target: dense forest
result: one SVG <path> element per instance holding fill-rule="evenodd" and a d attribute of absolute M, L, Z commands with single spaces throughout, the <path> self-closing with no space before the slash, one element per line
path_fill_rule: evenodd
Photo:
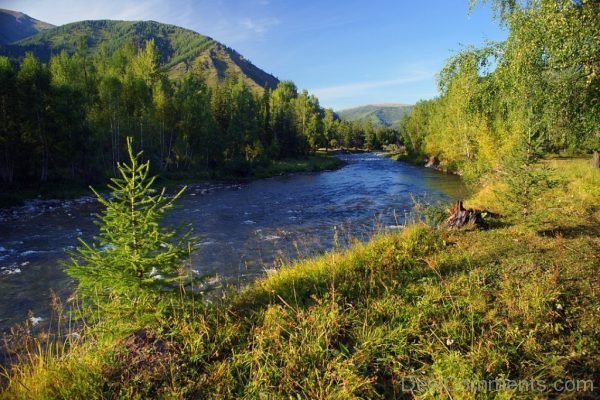
<path fill-rule="evenodd" d="M 6 57 L 0 57 L 0 177 L 4 185 L 33 185 L 61 181 L 94 183 L 116 174 L 116 167 L 124 154 L 123 145 L 127 136 L 134 136 L 136 145 L 157 173 L 180 170 L 202 172 L 210 176 L 225 170 L 229 175 L 249 175 L 254 166 L 276 159 L 303 156 L 322 147 L 366 147 L 372 149 L 398 142 L 398 131 L 376 127 L 371 123 L 361 124 L 340 121 L 331 109 L 323 110 L 317 98 L 304 91 L 300 92 L 290 80 L 282 82 L 274 89 L 255 90 L 235 73 L 229 73 L 218 84 L 209 84 L 200 66 L 194 66 L 178 80 L 169 78 L 159 62 L 159 53 L 152 39 L 137 48 L 131 40 L 111 54 L 107 51 L 90 54 L 85 40 L 79 39 L 76 50 L 71 56 L 64 50 L 44 64 L 30 52 L 17 67 Z"/>
<path fill-rule="evenodd" d="M 524 3 L 507 0 L 492 1 L 498 21 L 509 31 L 507 40 L 501 43 L 489 43 L 481 48 L 468 47 L 451 58 L 438 76 L 440 94 L 437 98 L 417 103 L 411 114 L 402 120 L 402 132 L 409 152 L 416 159 L 428 158 L 443 169 L 462 173 L 467 178 L 476 181 L 497 172 L 507 172 L 506 161 L 520 159 L 532 162 L 539 154 L 580 154 L 595 151 L 596 163 L 600 163 L 597 152 L 600 148 L 600 78 L 599 74 L 600 22 L 600 2 L 587 0 L 531 1 Z"/>

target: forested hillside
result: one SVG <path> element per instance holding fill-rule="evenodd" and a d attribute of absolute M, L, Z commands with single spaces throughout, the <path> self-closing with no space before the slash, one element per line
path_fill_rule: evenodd
<path fill-rule="evenodd" d="M 33 35 L 41 31 L 55 27 L 53 25 L 42 21 L 40 21 L 20 12 L 2 9 L 0 9 L 0 45 L 11 43 Z"/>
<path fill-rule="evenodd" d="M 208 37 L 184 28 L 152 21 L 124 21 L 98 20 L 71 23 L 45 31 L 3 47 L 1 52 L 16 61 L 21 61 L 27 52 L 31 52 L 44 63 L 49 62 L 51 56 L 60 54 L 64 50 L 70 55 L 74 54 L 79 46 L 86 46 L 89 56 L 103 56 L 110 55 L 127 43 L 133 43 L 135 47 L 140 48 L 148 41 L 153 40 L 157 51 L 157 61 L 164 72 L 171 77 L 180 77 L 195 65 L 205 71 L 205 76 L 210 84 L 224 79 L 226 73 L 238 73 L 248 85 L 259 88 L 267 87 L 274 89 L 278 82 L 277 78 L 259 69 L 235 51 Z"/>
<path fill-rule="evenodd" d="M 335 111 L 341 118 L 350 121 L 357 121 L 365 123 L 370 120 L 377 126 L 389 127 L 393 127 L 397 128 L 403 116 L 409 113 L 412 107 L 412 105 L 391 103 L 368 105 Z"/>
<path fill-rule="evenodd" d="M 469 47 L 452 57 L 439 75 L 439 97 L 417 103 L 412 112 L 402 123 L 402 131 L 410 154 L 417 158 L 429 158 L 443 169 L 462 172 L 467 178 L 477 181 L 492 175 L 513 176 L 525 165 L 530 166 L 538 156 L 549 153 L 568 154 L 581 154 L 595 151 L 596 166 L 600 165 L 598 153 L 600 146 L 600 4 L 596 1 L 533 1 L 526 4 L 507 0 L 493 0 L 498 21 L 509 29 L 508 39 L 501 43 L 490 43 L 481 48 Z"/>

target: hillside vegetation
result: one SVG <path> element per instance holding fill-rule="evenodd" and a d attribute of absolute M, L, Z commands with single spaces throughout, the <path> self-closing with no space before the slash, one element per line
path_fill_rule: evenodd
<path fill-rule="evenodd" d="M 23 13 L 4 9 L 0 9 L 0 46 L 14 42 L 33 35 L 41 31 L 49 29 L 54 27 L 54 25 L 35 19 Z"/>
<path fill-rule="evenodd" d="M 401 120 L 403 116 L 409 113 L 412 108 L 412 105 L 390 103 L 368 105 L 340 110 L 336 111 L 339 117 L 348 121 L 356 121 L 364 123 L 370 121 L 377 126 L 398 128 Z"/>
<path fill-rule="evenodd" d="M 7 55 L 16 60 L 22 60 L 27 52 L 31 52 L 44 63 L 49 62 L 52 55 L 58 55 L 64 50 L 69 54 L 74 54 L 78 46 L 83 41 L 88 50 L 90 56 L 100 54 L 109 56 L 129 42 L 133 42 L 136 47 L 141 47 L 147 42 L 153 39 L 157 50 L 158 62 L 170 77 L 181 77 L 196 64 L 201 67 L 210 83 L 215 83 L 219 80 L 223 80 L 227 73 L 237 73 L 248 85 L 261 89 L 267 87 L 274 89 L 278 83 L 277 78 L 261 70 L 236 52 L 211 38 L 181 27 L 150 21 L 124 21 L 98 20 L 72 23 L 50 29 L 1 48 L 0 53 Z"/>

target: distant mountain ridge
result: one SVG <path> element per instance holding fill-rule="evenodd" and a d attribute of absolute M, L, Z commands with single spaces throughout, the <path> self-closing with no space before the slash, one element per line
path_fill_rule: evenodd
<path fill-rule="evenodd" d="M 364 122 L 371 120 L 377 125 L 388 127 L 398 127 L 400 121 L 403 116 L 411 111 L 413 106 L 411 105 L 400 103 L 380 103 L 378 104 L 374 104 L 355 107 L 336 111 L 337 115 L 341 118 L 350 121 L 357 121 Z"/>
<path fill-rule="evenodd" d="M 72 54 L 75 50 L 77 41 L 84 37 L 92 55 L 104 47 L 110 54 L 129 41 L 133 41 L 136 46 L 141 47 L 147 41 L 153 39 L 157 47 L 161 66 L 173 77 L 181 76 L 195 64 L 200 65 L 210 83 L 223 79 L 228 72 L 240 75 L 250 86 L 258 88 L 268 87 L 275 88 L 279 82 L 277 78 L 257 67 L 234 50 L 209 37 L 185 28 L 153 21 L 88 20 L 72 23 L 35 32 L 30 36 L 14 42 L 0 46 L 0 55 L 7 55 L 18 62 L 28 52 L 33 52 L 42 62 L 48 62 L 51 56 L 58 54 L 64 50 Z"/>
<path fill-rule="evenodd" d="M 49 29 L 54 27 L 54 25 L 35 19 L 23 13 L 15 11 L 3 9 L 0 9 L 0 45 L 11 43 L 31 36 L 41 31 Z"/>

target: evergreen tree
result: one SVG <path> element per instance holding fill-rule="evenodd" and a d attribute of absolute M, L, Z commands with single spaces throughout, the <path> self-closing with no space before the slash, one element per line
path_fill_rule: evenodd
<path fill-rule="evenodd" d="M 363 127 L 364 135 L 364 145 L 368 150 L 372 150 L 377 148 L 377 141 L 375 133 L 375 127 L 374 127 L 372 119 L 368 119 L 366 123 L 365 123 Z"/>
<path fill-rule="evenodd" d="M 294 114 L 293 103 L 298 95 L 296 85 L 290 81 L 282 81 L 272 93 L 270 102 L 271 118 L 271 126 L 272 130 L 275 134 L 275 146 L 278 150 L 277 157 L 287 157 L 292 156 L 298 153 L 298 140 L 297 133 L 294 126 Z"/>
<path fill-rule="evenodd" d="M 17 128 L 18 124 L 17 117 L 17 103 L 14 94 L 16 90 L 16 75 L 7 57 L 0 57 L 0 178 L 2 182 L 12 184 L 15 177 L 15 170 L 19 159 L 18 152 L 22 147 L 21 138 Z"/>
<path fill-rule="evenodd" d="M 532 137 L 526 138 L 519 138 L 517 143 L 513 147 L 513 151 L 503 162 L 501 177 L 507 188 L 497 191 L 497 195 L 506 205 L 511 215 L 517 218 L 522 218 L 527 220 L 536 215 L 531 215 L 536 201 L 540 198 L 542 193 L 553 186 L 556 183 L 550 179 L 551 171 L 547 164 L 539 163 L 541 156 L 541 147 L 540 140 Z"/>
<path fill-rule="evenodd" d="M 195 73 L 189 73 L 180 84 L 176 96 L 176 105 L 179 115 L 177 126 L 181 140 L 177 150 L 178 158 L 186 166 L 202 164 L 207 167 L 222 160 L 221 144 L 215 134 L 218 130 L 217 125 L 210 107 L 210 92 L 200 76 Z"/>
<path fill-rule="evenodd" d="M 270 102 L 271 90 L 267 87 L 265 87 L 262 96 L 260 100 L 260 123 L 261 127 L 260 132 L 260 139 L 263 148 L 267 150 L 269 155 L 275 153 L 272 148 L 273 144 L 273 133 L 270 124 L 271 117 Z"/>
<path fill-rule="evenodd" d="M 32 53 L 28 53 L 25 57 L 17 74 L 16 81 L 19 103 L 19 113 L 22 120 L 21 126 L 23 141 L 33 145 L 32 148 L 38 165 L 33 168 L 39 172 L 39 180 L 44 183 L 48 180 L 49 174 L 51 143 L 47 130 L 48 114 L 48 106 L 50 83 L 49 75 L 47 69 Z"/>
<path fill-rule="evenodd" d="M 326 151 L 332 143 L 331 141 L 336 139 L 336 133 L 337 135 L 336 128 L 335 117 L 332 109 L 329 108 L 325 110 L 323 120 L 323 136 L 324 144 Z"/>
<path fill-rule="evenodd" d="M 99 201 L 105 208 L 98 222 L 100 233 L 93 245 L 80 240 L 82 244 L 75 252 L 65 272 L 78 281 L 77 292 L 102 316 L 115 314 L 121 317 L 125 315 L 139 316 L 153 313 L 161 301 L 176 293 L 176 288 L 191 277 L 183 269 L 184 259 L 189 253 L 189 232 L 179 236 L 177 230 L 160 226 L 166 211 L 172 207 L 174 202 L 183 192 L 185 188 L 171 198 L 166 198 L 164 189 L 156 195 L 151 187 L 156 177 L 149 177 L 150 162 L 140 163 L 141 152 L 134 154 L 132 140 L 127 138 L 128 164 L 120 163 L 118 167 L 121 177 L 110 179 L 111 199 L 106 199 L 94 190 Z"/>

